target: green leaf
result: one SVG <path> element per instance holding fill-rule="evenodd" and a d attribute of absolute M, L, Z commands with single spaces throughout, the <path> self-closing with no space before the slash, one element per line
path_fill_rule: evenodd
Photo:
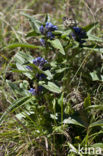
<path fill-rule="evenodd" d="M 49 14 L 46 14 L 44 22 L 47 23 L 45 22 L 50 22 L 51 21 L 50 16 Z"/>
<path fill-rule="evenodd" d="M 53 76 L 49 70 L 44 71 L 42 72 L 47 76 L 49 80 L 53 79 Z"/>
<path fill-rule="evenodd" d="M 32 31 L 30 32 L 26 35 L 26 37 L 30 37 L 37 36 L 39 34 L 34 31 Z"/>
<path fill-rule="evenodd" d="M 98 126 L 103 126 L 103 119 L 101 120 L 99 120 L 95 122 L 90 124 L 89 127 L 90 128 Z"/>
<path fill-rule="evenodd" d="M 82 28 L 88 33 L 86 34 L 90 34 L 98 25 L 98 22 L 94 23 L 88 25 Z"/>
<path fill-rule="evenodd" d="M 86 127 L 85 126 L 74 119 L 73 120 L 70 116 L 69 118 L 64 120 L 63 123 L 66 124 L 72 124 L 77 125 L 82 127 Z"/>
<path fill-rule="evenodd" d="M 44 81 L 39 82 L 40 84 L 41 85 L 48 90 L 54 93 L 61 93 L 61 89 L 55 84 L 52 82 L 48 82 L 48 84 L 45 84 Z"/>
<path fill-rule="evenodd" d="M 18 52 L 15 56 L 14 60 L 16 61 L 16 65 L 19 71 L 20 69 L 20 72 L 23 71 L 22 73 L 28 77 L 28 78 L 32 79 L 34 77 L 35 73 L 28 71 L 29 70 L 25 67 L 28 66 L 24 64 L 27 62 L 33 63 L 32 62 L 33 58 L 30 54 L 22 52 Z"/>
<path fill-rule="evenodd" d="M 55 114 L 50 114 L 50 116 L 53 120 L 57 120 L 58 118 L 58 114 L 57 113 Z"/>
<path fill-rule="evenodd" d="M 0 125 L 2 123 L 5 118 L 8 114 L 9 113 L 12 111 L 13 111 L 19 107 L 30 102 L 32 99 L 32 97 L 31 96 L 28 96 L 21 98 L 17 100 L 8 107 L 7 109 L 0 118 Z"/>
<path fill-rule="evenodd" d="M 96 71 L 94 71 L 90 73 L 91 76 L 93 81 L 99 81 L 100 80 L 98 76 Z"/>
<path fill-rule="evenodd" d="M 7 83 L 11 90 L 11 92 L 12 90 L 14 95 L 15 93 L 21 95 L 22 93 L 22 91 L 20 87 L 17 86 L 19 85 L 9 80 L 6 80 Z"/>
<path fill-rule="evenodd" d="M 96 109 L 103 110 L 103 104 L 101 105 L 93 105 L 86 108 L 89 109 L 94 109 L 92 108 Z"/>
<path fill-rule="evenodd" d="M 67 31 L 62 32 L 62 36 L 60 37 L 64 38 L 68 38 L 66 37 L 70 38 L 69 37 L 68 35 L 72 32 L 70 28 L 69 30 L 65 30 Z"/>
<path fill-rule="evenodd" d="M 29 82 L 27 80 L 23 80 L 22 83 L 19 84 L 20 88 L 25 89 L 27 90 L 29 86 Z"/>
<path fill-rule="evenodd" d="M 60 30 L 56 30 L 52 33 L 55 35 L 62 35 L 63 33 L 64 32 Z"/>
<path fill-rule="evenodd" d="M 84 100 L 84 108 L 86 108 L 91 105 L 91 99 L 89 93 L 88 95 Z"/>
<path fill-rule="evenodd" d="M 103 149 L 103 143 L 96 143 L 91 146 L 96 148 L 97 147 L 98 147 Z"/>
<path fill-rule="evenodd" d="M 94 46 L 89 46 L 83 47 L 83 49 L 92 51 L 99 52 L 103 54 L 103 47 L 96 46 L 92 45 Z"/>
<path fill-rule="evenodd" d="M 59 50 L 60 53 L 64 55 L 65 55 L 65 52 L 63 47 L 59 39 L 54 39 L 56 40 L 49 40 L 49 41 L 54 48 L 58 50 Z"/>
<path fill-rule="evenodd" d="M 58 69 L 57 68 L 56 73 L 60 73 L 64 72 L 67 68 L 60 68 L 62 69 Z"/>
<path fill-rule="evenodd" d="M 33 17 L 27 14 L 23 13 L 21 14 L 28 18 L 31 24 L 31 25 L 35 32 L 40 34 L 40 33 L 39 29 L 42 24 L 41 22 L 36 19 L 34 18 L 36 17 Z"/>
<path fill-rule="evenodd" d="M 32 63 L 34 58 L 28 53 L 25 53 L 21 51 L 19 51 L 15 56 L 14 60 L 21 64 L 21 63 L 26 64 L 24 63 L 28 62 Z"/>
<path fill-rule="evenodd" d="M 4 48 L 14 49 L 18 47 L 24 48 L 37 49 L 44 49 L 40 46 L 36 46 L 31 44 L 21 43 L 15 43 L 11 44 Z"/>
<path fill-rule="evenodd" d="M 90 35 L 92 34 L 89 35 L 87 40 L 92 41 L 99 42 L 103 42 L 103 39 L 98 37 L 94 35 Z"/>
<path fill-rule="evenodd" d="M 31 71 L 28 71 L 15 69 L 10 71 L 13 71 L 11 72 L 20 73 L 31 73 Z"/>

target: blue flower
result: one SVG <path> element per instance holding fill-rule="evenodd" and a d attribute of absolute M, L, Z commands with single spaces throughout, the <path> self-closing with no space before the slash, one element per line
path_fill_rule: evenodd
<path fill-rule="evenodd" d="M 33 60 L 33 64 L 34 64 L 40 68 L 41 70 L 45 64 L 48 63 L 46 59 L 45 61 L 45 59 L 41 57 L 38 57 Z"/>
<path fill-rule="evenodd" d="M 45 31 L 44 26 L 42 24 L 39 29 L 42 35 L 43 33 L 44 35 Z"/>
<path fill-rule="evenodd" d="M 73 30 L 77 33 L 81 33 L 82 29 L 78 27 L 73 27 Z"/>
<path fill-rule="evenodd" d="M 41 38 L 40 41 L 43 47 L 44 45 L 45 47 L 45 40 Z"/>
<path fill-rule="evenodd" d="M 45 35 L 45 36 L 51 40 L 54 39 L 55 36 L 52 32 L 58 29 L 57 26 L 54 25 L 50 22 L 46 22 L 45 26 L 41 25 L 39 31 L 40 29 L 41 34 Z M 43 46 L 45 46 L 44 42 L 45 44 L 45 40 L 41 39 L 40 42 L 41 42 Z"/>
<path fill-rule="evenodd" d="M 73 39 L 77 41 L 81 44 L 85 42 L 84 38 L 85 40 L 87 38 L 87 34 L 86 34 L 85 30 L 81 29 L 83 28 L 77 27 L 73 27 L 72 30 L 73 28 L 73 33 L 71 33 L 70 37 L 71 35 Z"/>
<path fill-rule="evenodd" d="M 36 89 L 30 88 L 29 93 L 33 94 L 31 95 L 36 95 Z"/>
<path fill-rule="evenodd" d="M 87 36 L 85 31 L 81 28 L 77 27 L 73 27 L 73 29 L 76 35 L 78 35 L 79 38 L 86 38 Z"/>
<path fill-rule="evenodd" d="M 41 69 L 43 69 L 44 65 L 48 63 L 48 61 L 41 57 L 38 57 L 33 60 L 33 64 L 34 64 L 40 68 Z M 26 66 L 27 69 L 32 70 L 32 67 L 28 66 Z"/>
<path fill-rule="evenodd" d="M 46 36 L 48 36 L 46 37 L 52 39 L 50 40 L 54 39 L 55 35 L 54 37 L 54 33 L 53 35 L 52 32 L 47 32 Z"/>
<path fill-rule="evenodd" d="M 47 31 L 54 31 L 58 29 L 57 26 L 56 26 L 49 22 L 46 22 L 46 23 L 45 27 Z"/>
<path fill-rule="evenodd" d="M 45 61 L 45 59 L 41 57 L 38 57 L 33 60 L 33 64 L 34 64 L 40 68 L 41 70 L 45 71 L 50 69 L 50 67 L 46 66 L 44 66 L 48 63 L 46 59 Z M 47 76 L 43 73 L 37 73 L 36 76 L 37 79 L 40 80 L 45 79 Z M 28 66 L 26 68 L 30 70 L 33 70 L 32 67 Z"/>
<path fill-rule="evenodd" d="M 36 74 L 36 78 L 39 80 L 47 79 L 45 78 L 48 77 L 44 74 L 42 73 L 40 74 Z"/>
<path fill-rule="evenodd" d="M 33 94 L 31 95 L 36 95 L 43 91 L 43 87 L 42 86 L 38 86 L 37 89 L 33 88 L 30 88 L 29 93 Z"/>

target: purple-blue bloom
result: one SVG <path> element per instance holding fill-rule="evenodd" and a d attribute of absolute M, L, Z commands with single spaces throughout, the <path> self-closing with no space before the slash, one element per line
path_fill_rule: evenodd
<path fill-rule="evenodd" d="M 33 94 L 31 95 L 36 95 L 36 89 L 30 88 L 29 93 Z"/>
<path fill-rule="evenodd" d="M 56 25 L 54 25 L 50 22 L 46 22 L 45 26 L 41 25 L 39 31 L 40 29 L 41 34 L 45 35 L 45 36 L 51 40 L 54 39 L 55 36 L 52 32 L 58 29 Z M 41 43 L 44 47 L 45 45 L 45 40 L 41 39 L 40 40 Z"/>
<path fill-rule="evenodd" d="M 77 27 L 73 27 L 73 29 L 76 34 L 77 35 L 79 36 L 77 37 L 83 38 L 87 37 L 86 32 L 81 28 Z"/>
<path fill-rule="evenodd" d="M 45 64 L 48 63 L 46 59 L 45 61 L 45 59 L 41 57 L 38 57 L 33 60 L 33 64 L 34 64 L 40 68 L 41 70 Z"/>
<path fill-rule="evenodd" d="M 73 27 L 72 30 L 73 28 L 73 33 L 71 33 L 72 38 L 77 41 L 81 44 L 85 42 L 85 40 L 83 39 L 87 38 L 87 34 L 86 34 L 85 30 L 81 29 L 83 28 L 77 27 Z"/>
<path fill-rule="evenodd" d="M 54 35 L 50 30 L 49 33 L 48 31 L 46 35 L 48 39 L 49 37 L 51 40 L 54 39 L 55 36 Z"/>
<path fill-rule="evenodd" d="M 38 93 L 43 91 L 43 87 L 42 86 L 38 86 L 37 89 L 33 88 L 30 88 L 29 93 L 31 93 L 33 95 L 37 95 Z"/>
<path fill-rule="evenodd" d="M 39 29 L 42 34 L 46 33 L 45 32 L 44 26 L 42 24 Z"/>
<path fill-rule="evenodd" d="M 36 78 L 39 80 L 42 80 L 46 78 L 47 76 L 45 74 L 41 73 L 42 74 L 36 74 Z"/>
<path fill-rule="evenodd" d="M 46 27 L 46 31 L 54 31 L 58 29 L 57 26 L 56 26 L 49 22 L 46 22 L 45 29 Z"/>
<path fill-rule="evenodd" d="M 47 61 L 46 59 L 45 61 L 45 59 L 41 57 L 38 57 L 33 60 L 33 64 L 34 64 L 40 68 L 41 70 L 45 71 L 49 69 L 51 68 L 45 66 L 45 64 L 49 63 Z M 47 76 L 43 73 L 37 73 L 36 76 L 37 79 L 40 80 L 45 79 Z M 26 68 L 30 70 L 33 70 L 32 67 L 28 66 Z"/>

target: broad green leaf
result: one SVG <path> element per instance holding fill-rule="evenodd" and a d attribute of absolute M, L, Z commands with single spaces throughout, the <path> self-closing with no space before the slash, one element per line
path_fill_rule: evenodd
<path fill-rule="evenodd" d="M 22 89 L 19 87 L 17 86 L 19 85 L 9 80 L 6 80 L 6 81 L 9 86 L 11 90 L 11 92 L 12 90 L 15 95 L 15 93 L 21 95 L 22 93 Z"/>
<path fill-rule="evenodd" d="M 24 65 L 26 61 L 27 62 L 31 62 L 32 64 L 33 57 L 30 55 L 26 53 L 22 52 L 18 52 L 15 56 L 14 60 L 16 61 L 16 65 L 18 69 L 19 70 L 24 72 L 22 73 L 28 77 L 28 78 L 32 79 L 34 77 L 35 73 L 29 71 L 28 73 L 28 71 L 27 67 L 26 69 L 27 65 Z"/>
<path fill-rule="evenodd" d="M 23 13 L 21 14 L 28 18 L 31 24 L 31 25 L 35 32 L 40 34 L 40 33 L 39 29 L 42 24 L 41 22 L 36 19 L 34 18 L 36 17 L 33 17 L 27 14 Z"/>
<path fill-rule="evenodd" d="M 16 119 L 17 117 L 20 121 L 22 118 L 25 118 L 25 115 L 22 113 L 20 113 L 16 115 Z"/>
<path fill-rule="evenodd" d="M 49 41 L 54 48 L 58 50 L 59 50 L 60 53 L 64 55 L 65 55 L 65 52 L 63 47 L 59 39 L 54 39 L 56 40 L 49 40 Z"/>
<path fill-rule="evenodd" d="M 55 114 L 50 114 L 50 116 L 53 120 L 57 120 L 58 118 L 58 114 L 57 113 Z"/>
<path fill-rule="evenodd" d="M 30 102 L 33 98 L 31 96 L 27 96 L 22 98 L 21 98 L 17 100 L 8 107 L 7 109 L 0 118 L 0 125 L 2 123 L 5 118 L 8 114 L 9 113 L 12 111 L 13 111 L 19 107 Z"/>
<path fill-rule="evenodd" d="M 41 80 L 40 85 L 41 85 L 48 90 L 54 93 L 61 93 L 61 89 L 55 84 L 52 82 L 48 82 L 47 84 L 43 83 L 42 82 Z"/>
<path fill-rule="evenodd" d="M 63 38 L 67 38 L 68 37 L 69 39 L 69 34 L 72 32 L 70 28 L 69 30 L 62 32 L 62 36 L 61 37 Z"/>
<path fill-rule="evenodd" d="M 14 60 L 19 63 L 21 64 L 21 63 L 25 64 L 23 63 L 29 62 L 32 63 L 34 58 L 28 53 L 25 53 L 21 51 L 19 51 L 15 56 Z M 25 62 L 25 61 L 26 61 L 27 62 Z"/>
<path fill-rule="evenodd" d="M 98 126 L 103 126 L 103 119 L 101 120 L 99 120 L 95 122 L 90 124 L 89 127 L 90 128 Z"/>
<path fill-rule="evenodd" d="M 59 30 L 55 30 L 53 33 L 53 34 L 58 35 L 62 35 L 63 33 L 63 31 Z"/>
<path fill-rule="evenodd" d="M 92 34 L 89 35 L 87 40 L 91 41 L 102 42 L 103 42 L 103 39 L 98 37 L 94 35 L 90 35 Z"/>
<path fill-rule="evenodd" d="M 43 71 L 43 72 L 48 78 L 50 81 L 53 77 L 53 76 L 49 70 L 45 70 L 47 71 Z"/>
<path fill-rule="evenodd" d="M 64 72 L 67 68 L 60 68 L 62 69 L 58 69 L 57 68 L 56 73 L 60 73 Z"/>
<path fill-rule="evenodd" d="M 91 146 L 96 148 L 97 147 L 98 147 L 103 149 L 103 143 L 96 143 Z"/>
<path fill-rule="evenodd" d="M 62 122 L 65 124 L 70 124 L 77 125 L 83 127 L 84 127 L 84 125 L 80 123 L 74 119 L 73 119 L 70 117 L 66 119 Z"/>
<path fill-rule="evenodd" d="M 94 71 L 90 73 L 91 76 L 93 81 L 99 81 L 100 80 L 98 76 L 96 71 Z"/>
<path fill-rule="evenodd" d="M 20 88 L 25 89 L 27 90 L 29 86 L 29 82 L 26 80 L 24 80 L 19 84 Z"/>

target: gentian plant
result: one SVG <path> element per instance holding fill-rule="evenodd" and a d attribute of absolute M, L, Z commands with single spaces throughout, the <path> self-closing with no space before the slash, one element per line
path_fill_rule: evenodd
<path fill-rule="evenodd" d="M 103 52 L 102 39 L 93 34 L 92 32 L 98 25 L 98 23 L 93 23 L 83 27 L 81 26 L 72 26 L 65 28 L 63 24 L 57 25 L 53 20 L 51 23 L 48 15 L 42 22 L 26 14 L 24 14 L 31 22 L 31 31 L 26 35 L 33 40 L 33 44 L 17 44 L 16 46 L 21 47 L 21 51 L 17 52 L 12 62 L 10 70 L 13 72 L 17 72 L 21 79 L 19 84 L 17 80 L 15 83 L 8 80 L 7 81 L 8 86 L 13 90 L 12 95 L 13 93 L 14 98 L 12 98 L 13 102 L 8 108 L 6 112 L 1 116 L 0 121 L 2 123 L 9 112 L 15 111 L 16 117 L 20 116 L 20 122 L 24 122 L 20 125 L 24 125 L 29 127 L 30 135 L 28 135 L 30 142 L 28 146 L 29 150 L 33 144 L 36 148 L 32 148 L 33 150 L 38 148 L 39 147 L 43 147 L 42 151 L 47 155 L 65 155 L 71 156 L 72 154 L 76 154 L 82 156 L 78 150 L 78 144 L 83 146 L 87 145 L 87 147 L 92 146 L 96 147 L 97 145 L 94 143 L 102 144 L 101 138 L 99 136 L 103 131 L 103 119 L 101 119 L 101 111 L 95 109 L 99 107 L 103 108 L 101 104 L 92 97 L 97 97 L 97 92 L 95 93 L 96 88 L 100 89 L 100 83 L 103 82 L 103 75 L 102 64 L 99 60 L 95 64 L 95 56 L 97 52 L 100 57 Z M 23 51 L 23 47 L 27 48 L 27 51 Z M 34 142 L 31 145 L 31 140 Z M 18 110 L 16 113 L 16 108 Z M 96 113 L 97 110 L 98 116 Z M 96 137 L 93 135 L 96 134 Z"/>

